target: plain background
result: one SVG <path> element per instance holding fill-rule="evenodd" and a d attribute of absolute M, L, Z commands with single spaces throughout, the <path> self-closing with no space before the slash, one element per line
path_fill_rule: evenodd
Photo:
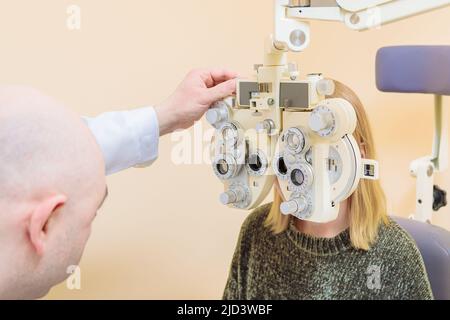
<path fill-rule="evenodd" d="M 251 75 L 253 64 L 262 62 L 264 39 L 272 30 L 272 0 L 190 0 L 182 1 L 130 0 L 39 0 L 1 0 L 0 21 L 0 80 L 2 84 L 25 84 L 33 86 L 55 97 L 82 115 L 96 115 L 105 111 L 126 109 L 159 103 L 167 97 L 191 68 L 206 66 L 227 66 L 246 76 Z M 160 141 L 160 159 L 150 168 L 130 170 L 108 178 L 110 195 L 96 222 L 82 261 L 82 290 L 70 292 L 64 283 L 52 290 L 47 298 L 212 299 L 221 297 L 240 226 L 248 213 L 228 209 L 219 204 L 217 198 L 222 188 L 208 165 L 174 165 L 171 160 L 172 143 L 169 135 Z M 446 8 L 363 33 L 351 31 L 337 23 L 312 23 L 312 46 L 303 53 L 289 56 L 299 63 L 301 74 L 319 72 L 348 84 L 357 92 L 367 108 L 375 134 L 381 168 L 382 182 L 388 196 L 390 212 L 407 217 L 414 210 L 415 180 L 409 176 L 409 161 L 431 153 L 433 107 L 433 96 L 380 93 L 375 87 L 374 62 L 377 49 L 389 45 L 414 44 L 450 44 L 450 8 Z M 71 31 L 66 27 L 67 7 L 71 4 L 79 5 L 82 11 L 81 31 Z M 434 223 L 450 230 L 450 207 L 434 215 Z M 450 171 L 437 176 L 437 183 L 450 191 Z"/>

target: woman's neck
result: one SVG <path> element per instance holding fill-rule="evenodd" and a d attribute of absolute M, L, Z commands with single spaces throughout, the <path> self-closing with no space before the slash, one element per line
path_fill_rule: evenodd
<path fill-rule="evenodd" d="M 325 223 L 318 223 L 296 219 L 295 220 L 295 227 L 302 233 L 319 238 L 333 238 L 335 237 L 347 229 L 348 229 L 349 225 L 348 206 L 348 201 L 346 200 L 340 204 L 340 208 L 337 219 L 331 222 Z"/>

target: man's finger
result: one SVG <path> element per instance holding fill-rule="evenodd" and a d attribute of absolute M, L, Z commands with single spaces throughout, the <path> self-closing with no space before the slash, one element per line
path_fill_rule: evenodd
<path fill-rule="evenodd" d="M 233 79 L 234 79 L 239 75 L 235 72 L 230 70 L 224 69 L 211 69 L 209 72 L 211 77 L 214 82 L 214 85 L 217 85 L 223 82 Z"/>
<path fill-rule="evenodd" d="M 226 81 L 219 84 L 212 88 L 208 89 L 208 103 L 211 104 L 215 102 L 230 96 L 236 91 L 236 82 L 235 78 L 230 80 Z"/>
<path fill-rule="evenodd" d="M 211 72 L 210 72 L 206 70 L 200 73 L 200 77 L 206 87 L 209 88 L 214 87 L 215 83 L 215 82 L 211 75 Z"/>

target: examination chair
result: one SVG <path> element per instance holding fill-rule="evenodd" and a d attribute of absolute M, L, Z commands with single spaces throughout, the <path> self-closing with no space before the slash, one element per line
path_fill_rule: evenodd
<path fill-rule="evenodd" d="M 433 94 L 437 97 L 450 94 L 450 46 L 398 46 L 396 47 L 386 47 L 379 50 L 376 61 L 376 68 L 377 86 L 379 90 L 384 92 L 419 93 Z M 441 207 L 446 205 L 446 194 L 443 190 L 438 194 L 431 195 L 432 189 L 423 189 L 423 185 L 422 180 L 418 180 L 416 206 L 416 212 L 413 219 L 393 217 L 415 240 L 424 260 L 435 299 L 444 300 L 450 300 L 450 232 L 422 221 L 431 221 L 432 208 L 435 212 Z M 435 139 L 434 155 L 427 161 L 432 161 L 435 171 L 428 174 L 431 179 L 434 173 L 446 169 L 448 156 L 448 150 L 436 150 L 436 136 Z M 423 207 L 424 203 L 423 198 L 430 197 L 434 204 L 427 203 L 426 207 Z M 425 157 L 419 161 L 426 161 Z M 440 121 L 448 121 L 447 118 Z M 433 186 L 435 191 L 437 187 Z"/>
<path fill-rule="evenodd" d="M 424 261 L 435 299 L 440 300 L 450 300 L 450 233 L 444 229 L 426 223 L 404 218 L 394 217 L 392 218 L 410 234 L 415 241 L 422 255 Z"/>

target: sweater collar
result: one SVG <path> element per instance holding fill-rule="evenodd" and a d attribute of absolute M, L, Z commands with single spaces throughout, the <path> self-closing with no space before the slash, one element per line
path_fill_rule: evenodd
<path fill-rule="evenodd" d="M 319 238 L 309 235 L 302 233 L 296 228 L 294 223 L 295 219 L 290 219 L 289 227 L 286 232 L 289 239 L 299 248 L 314 255 L 319 255 L 326 256 L 339 254 L 340 252 L 348 250 L 352 247 L 350 237 L 349 229 L 344 231 L 333 238 Z"/>

